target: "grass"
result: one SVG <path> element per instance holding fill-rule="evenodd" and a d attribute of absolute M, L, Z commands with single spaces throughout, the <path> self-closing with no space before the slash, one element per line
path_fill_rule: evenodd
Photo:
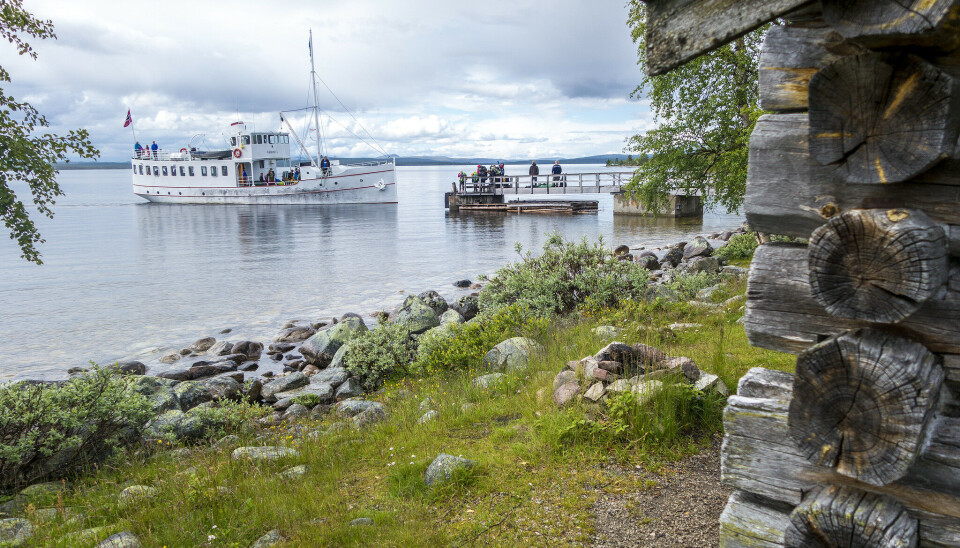
<path fill-rule="evenodd" d="M 674 356 L 689 356 L 704 370 L 718 374 L 732 390 L 746 370 L 756 365 L 792 371 L 794 357 L 750 347 L 739 324 L 741 300 L 710 309 L 683 303 L 636 303 L 613 310 L 597 310 L 558 322 L 542 341 L 546 350 L 522 375 L 512 376 L 492 391 L 477 390 L 469 381 L 485 371 L 468 370 L 394 382 L 373 396 L 390 410 L 387 420 L 360 430 L 345 429 L 323 434 L 334 417 L 244 433 L 240 442 L 219 449 L 211 445 L 196 447 L 188 457 L 175 457 L 168 451 L 140 451 L 75 482 L 75 488 L 55 504 L 83 514 L 83 519 L 58 517 L 36 530 L 36 546 L 89 546 L 114 532 L 127 529 L 138 535 L 145 547 L 226 546 L 246 547 L 270 529 L 279 529 L 287 539 L 283 546 L 357 546 L 570 545 L 587 543 L 594 532 L 589 508 L 599 493 L 647 489 L 652 483 L 637 477 L 605 474 L 598 465 L 612 461 L 628 466 L 654 466 L 697 450 L 720 426 L 718 416 L 698 431 L 682 430 L 672 437 L 651 440 L 641 432 L 609 433 L 612 418 L 603 408 L 579 405 L 557 410 L 551 399 L 553 377 L 567 361 L 593 354 L 606 343 L 590 331 L 598 325 L 615 325 L 623 331 L 618 340 L 651 344 Z M 441 452 L 468 457 L 480 465 L 440 487 L 428 488 L 422 478 L 428 464 Z M 229 455 L 236 446 L 267 444 L 296 447 L 299 456 L 271 463 L 234 462 Z M 124 506 L 116 498 L 121 489 L 137 483 L 157 488 L 157 497 Z M 420 402 L 429 396 L 438 415 L 434 421 L 419 426 Z M 92 527 L 104 527 L 94 539 L 63 541 L 64 536 Z M 719 302 L 744 292 L 743 283 L 730 283 L 713 298 Z M 292 480 L 278 474 L 299 463 L 309 467 L 305 476 Z M 350 527 L 351 519 L 373 517 L 374 527 Z M 698 329 L 669 329 L 673 323 L 697 323 Z M 643 509 L 637 508 L 633 519 L 643 520 Z"/>

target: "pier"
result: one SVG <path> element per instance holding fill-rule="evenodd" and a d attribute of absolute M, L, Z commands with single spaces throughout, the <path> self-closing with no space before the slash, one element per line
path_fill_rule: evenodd
<path fill-rule="evenodd" d="M 604 172 L 536 175 L 468 177 L 463 184 L 453 183 L 452 191 L 445 194 L 444 204 L 451 212 L 468 211 L 535 212 L 584 213 L 597 211 L 598 205 L 596 201 L 550 199 L 534 201 L 528 200 L 506 201 L 509 196 L 539 195 L 562 196 L 606 193 L 614 195 L 614 215 L 629 215 L 677 217 L 697 217 L 703 214 L 701 196 L 672 195 L 667 208 L 656 212 L 647 211 L 636 202 L 626 198 L 623 192 L 623 186 L 632 180 L 634 173 L 630 171 Z"/>

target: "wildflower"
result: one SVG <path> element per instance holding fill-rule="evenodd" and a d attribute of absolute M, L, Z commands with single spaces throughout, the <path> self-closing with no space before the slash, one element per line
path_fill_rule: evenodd
<path fill-rule="evenodd" d="M 216 539 L 216 536 L 211 534 L 212 535 L 208 535 L 208 541 L 212 541 Z"/>

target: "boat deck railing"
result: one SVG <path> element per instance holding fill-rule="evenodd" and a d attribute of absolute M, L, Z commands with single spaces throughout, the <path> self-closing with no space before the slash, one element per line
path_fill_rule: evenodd
<path fill-rule="evenodd" d="M 561 174 L 557 175 L 551 174 L 513 176 L 509 175 L 503 176 L 498 175 L 482 177 L 468 176 L 462 184 L 456 183 L 459 193 L 466 194 L 568 194 L 620 192 L 623 186 L 632 180 L 634 172 L 630 171 L 614 172 L 601 172 Z"/>
<path fill-rule="evenodd" d="M 179 151 L 175 152 L 163 150 L 162 149 L 155 151 L 145 150 L 139 155 L 135 152 L 131 154 L 131 159 L 136 160 L 154 160 L 177 161 L 185 161 L 191 158 L 189 151 Z"/>

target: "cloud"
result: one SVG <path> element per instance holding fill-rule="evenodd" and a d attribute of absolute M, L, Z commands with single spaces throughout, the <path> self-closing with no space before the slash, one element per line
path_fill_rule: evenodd
<path fill-rule="evenodd" d="M 630 133 L 650 125 L 647 106 L 626 98 L 640 79 L 623 5 L 569 0 L 548 6 L 532 1 L 489 0 L 481 4 L 426 0 L 401 3 L 385 0 L 344 2 L 299 0 L 284 3 L 284 9 L 266 9 L 262 2 L 237 0 L 228 4 L 178 0 L 117 9 L 116 3 L 96 0 L 70 4 L 54 0 L 35 0 L 29 7 L 38 17 L 53 19 L 59 39 L 36 43 L 39 61 L 13 57 L 3 62 L 14 78 L 5 91 L 30 100 L 47 115 L 56 131 L 87 127 L 106 161 L 126 158 L 133 136 L 121 126 L 127 108 L 132 109 L 138 136 L 176 148 L 203 132 L 211 142 L 221 141 L 225 128 L 239 117 L 260 129 L 278 129 L 280 110 L 293 109 L 312 103 L 306 33 L 312 27 L 317 71 L 339 100 L 321 86 L 321 108 L 333 118 L 324 122 L 332 154 L 353 154 L 364 144 L 346 140 L 367 128 L 389 152 L 404 155 L 462 155 L 489 154 L 506 158 L 523 157 L 538 151 L 567 156 L 619 152 Z M 340 106 L 340 100 L 357 117 L 359 124 Z"/>

